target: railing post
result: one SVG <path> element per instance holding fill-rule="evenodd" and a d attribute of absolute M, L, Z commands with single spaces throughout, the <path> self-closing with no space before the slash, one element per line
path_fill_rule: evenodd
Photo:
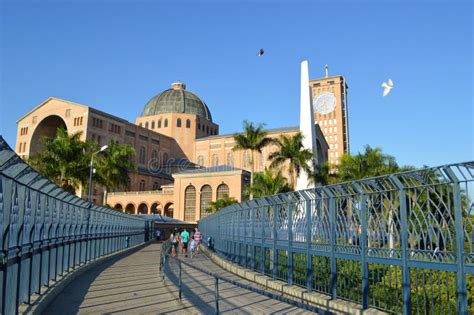
<path fill-rule="evenodd" d="M 464 266 L 464 232 L 462 218 L 463 212 L 462 214 L 461 192 L 459 180 L 450 167 L 446 167 L 444 170 L 453 182 L 453 190 L 454 212 L 455 222 L 456 244 L 457 275 L 456 284 L 456 292 L 457 310 L 458 314 L 468 314 L 467 292 L 466 277 Z"/>
<path fill-rule="evenodd" d="M 307 249 L 306 254 L 307 260 L 306 258 L 307 265 L 306 263 L 307 275 L 307 291 L 311 293 L 312 287 L 313 274 L 312 265 L 311 245 L 312 241 L 312 200 L 310 199 L 306 200 L 305 204 L 306 226 L 306 241 Z"/>
<path fill-rule="evenodd" d="M 333 194 L 328 189 L 322 188 L 327 198 L 330 220 L 330 241 L 331 251 L 330 260 L 331 272 L 330 291 L 332 300 L 337 298 L 337 267 L 335 255 L 336 248 L 337 244 L 336 233 L 336 214 L 335 199 Z"/>
<path fill-rule="evenodd" d="M 278 222 L 277 218 L 278 218 L 279 205 L 275 204 L 274 203 L 272 207 L 273 211 L 273 251 L 272 253 L 273 257 L 273 261 L 272 278 L 275 279 L 277 278 L 278 259 L 277 244 L 277 226 Z"/>
<path fill-rule="evenodd" d="M 182 300 L 182 265 L 180 260 L 179 263 L 179 300 Z"/>
<path fill-rule="evenodd" d="M 219 278 L 215 277 L 215 308 L 216 314 L 219 314 L 219 292 L 218 279 Z"/>
<path fill-rule="evenodd" d="M 261 269 L 261 273 L 264 274 L 265 272 L 265 259 L 266 247 L 264 246 L 265 232 L 265 222 L 267 222 L 267 218 L 266 212 L 267 214 L 267 208 L 265 207 L 261 207 L 261 233 L 261 263 L 262 261 Z"/>
<path fill-rule="evenodd" d="M 401 226 L 401 243 L 402 273 L 402 290 L 403 312 L 406 315 L 411 314 L 411 290 L 410 269 L 408 266 L 408 217 L 406 199 L 406 194 L 403 185 L 398 178 L 394 176 L 390 176 L 390 178 L 395 185 L 399 190 L 400 212 Z"/>
<path fill-rule="evenodd" d="M 367 197 L 365 193 L 357 183 L 353 183 L 353 187 L 355 188 L 359 195 L 359 204 L 361 224 L 361 235 L 358 234 L 359 231 L 356 232 L 359 242 L 358 246 L 360 246 L 361 254 L 362 278 L 362 309 L 364 310 L 368 308 L 369 304 L 369 284 L 368 277 L 369 273 L 368 270 L 367 255 L 366 257 L 367 249 Z"/>
<path fill-rule="evenodd" d="M 249 207 L 250 214 L 251 220 L 251 270 L 255 272 L 256 247 L 255 249 L 255 208 L 253 207 Z"/>
<path fill-rule="evenodd" d="M 288 280 L 288 284 L 291 285 L 293 284 L 293 210 L 294 204 L 290 201 L 288 204 L 288 254 L 287 258 Z"/>

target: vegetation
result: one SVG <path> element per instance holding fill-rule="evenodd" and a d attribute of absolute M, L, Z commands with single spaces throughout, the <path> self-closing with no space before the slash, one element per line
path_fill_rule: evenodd
<path fill-rule="evenodd" d="M 81 134 L 80 132 L 69 135 L 67 130 L 58 127 L 55 138 L 44 137 L 41 140 L 45 147 L 38 155 L 31 157 L 28 161 L 37 171 L 54 182 L 68 192 L 75 194 L 77 189 L 81 186 L 87 187 L 89 183 L 90 162 L 93 153 L 99 150 L 98 145 L 94 142 L 80 140 Z M 134 153 L 134 148 L 127 144 L 122 145 L 113 140 L 106 150 L 94 156 L 94 166 L 96 169 L 95 180 L 99 183 L 105 186 L 107 190 L 126 186 L 128 182 L 128 171 L 136 169 L 130 158 Z"/>
<path fill-rule="evenodd" d="M 269 155 L 269 160 L 272 161 L 270 166 L 273 168 L 280 168 L 284 165 L 287 165 L 290 179 L 290 186 L 294 189 L 295 187 L 296 179 L 300 174 L 302 170 L 307 174 L 312 174 L 312 165 L 313 155 L 312 151 L 303 147 L 303 136 L 301 132 L 299 132 L 293 136 L 282 135 L 273 142 L 278 146 L 278 150 Z"/>
<path fill-rule="evenodd" d="M 214 213 L 220 210 L 221 209 L 236 203 L 238 203 L 238 201 L 234 198 L 226 195 L 224 198 L 217 199 L 216 201 L 210 202 L 208 208 L 205 210 L 210 213 Z"/>
<path fill-rule="evenodd" d="M 253 186 L 254 180 L 254 158 L 255 152 L 261 153 L 263 148 L 271 143 L 272 143 L 272 139 L 267 136 L 267 132 L 263 130 L 264 126 L 263 124 L 254 125 L 252 122 L 244 121 L 244 132 L 239 134 L 234 135 L 235 144 L 232 150 L 243 150 L 251 152 L 251 171 L 250 186 Z M 250 193 L 250 199 L 253 199 L 253 195 L 254 194 Z"/>
<path fill-rule="evenodd" d="M 245 191 L 246 195 L 254 194 L 252 195 L 256 198 L 259 198 L 270 195 L 287 192 L 291 191 L 291 187 L 289 186 L 286 178 L 282 174 L 281 170 L 275 170 L 266 168 L 264 172 L 256 173 L 254 180 L 254 185 L 246 187 Z"/>

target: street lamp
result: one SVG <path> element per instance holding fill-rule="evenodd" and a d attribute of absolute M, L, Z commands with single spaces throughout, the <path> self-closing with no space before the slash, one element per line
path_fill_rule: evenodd
<path fill-rule="evenodd" d="M 108 145 L 104 145 L 98 151 L 93 153 L 91 157 L 90 167 L 89 186 L 88 201 L 91 202 L 92 202 L 92 182 L 93 170 L 93 166 L 94 156 L 99 153 L 107 149 L 108 147 Z"/>

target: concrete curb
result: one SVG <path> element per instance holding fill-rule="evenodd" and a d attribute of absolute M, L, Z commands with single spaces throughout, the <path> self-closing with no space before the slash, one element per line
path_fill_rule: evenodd
<path fill-rule="evenodd" d="M 154 241 L 150 241 L 116 252 L 100 258 L 90 263 L 77 268 L 63 277 L 60 277 L 59 280 L 50 285 L 44 293 L 40 295 L 33 295 L 31 299 L 31 304 L 22 304 L 19 308 L 19 314 L 27 314 L 40 315 L 44 310 L 67 286 L 79 276 L 93 268 L 112 259 L 128 255 L 139 250 L 148 245 Z"/>
<path fill-rule="evenodd" d="M 247 269 L 225 259 L 212 252 L 206 247 L 201 244 L 201 248 L 206 255 L 218 265 L 224 269 L 237 275 L 243 278 L 253 282 L 273 291 L 276 293 L 305 303 L 305 302 L 325 310 L 339 314 L 355 314 L 360 315 L 375 314 L 380 315 L 388 313 L 372 308 L 366 310 L 362 310 L 362 306 L 356 303 L 339 299 L 332 300 L 331 296 L 315 292 L 308 292 L 305 288 L 294 285 L 290 286 L 285 281 L 275 280 L 267 276 L 260 273 L 254 272 Z"/>

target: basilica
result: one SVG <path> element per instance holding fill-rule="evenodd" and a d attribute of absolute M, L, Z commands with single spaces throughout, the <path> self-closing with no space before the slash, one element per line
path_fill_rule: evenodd
<path fill-rule="evenodd" d="M 208 214 L 207 209 L 210 202 L 228 196 L 240 201 L 245 200 L 244 187 L 249 184 L 251 164 L 256 172 L 263 171 L 270 163 L 267 156 L 277 148 L 272 145 L 268 146 L 252 160 L 250 152 L 234 150 L 234 134 L 220 134 L 218 124 L 213 120 L 210 109 L 202 99 L 187 89 L 185 83 L 175 82 L 170 88 L 152 97 L 134 123 L 89 106 L 53 97 L 48 98 L 18 120 L 17 140 L 15 150 L 23 159 L 42 151 L 41 136 L 53 137 L 57 129 L 62 127 L 70 133 L 81 132 L 81 140 L 93 140 L 101 147 L 113 140 L 131 145 L 135 150 L 134 162 L 137 170 L 129 173 L 128 190 L 108 192 L 106 203 L 112 208 L 132 214 L 159 214 L 188 222 L 195 222 Z M 333 165 L 339 156 L 348 151 L 349 143 L 348 131 L 347 90 L 345 79 L 341 76 L 327 77 L 310 81 L 315 111 L 317 154 L 319 163 L 328 160 Z M 283 134 L 292 135 L 299 131 L 299 126 L 267 129 L 269 137 L 277 137 Z M 104 203 L 104 196 L 102 187 L 94 187 L 93 202 Z M 86 192 L 80 189 L 77 194 L 85 196 Z M 288 110 L 299 110 L 297 106 Z"/>

